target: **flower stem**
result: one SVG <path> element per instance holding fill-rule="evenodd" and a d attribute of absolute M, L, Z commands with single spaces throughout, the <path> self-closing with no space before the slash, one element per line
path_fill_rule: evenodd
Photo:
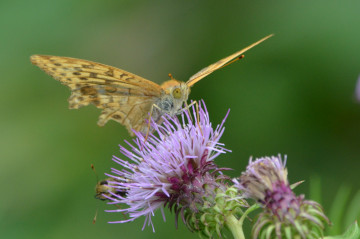
<path fill-rule="evenodd" d="M 254 205 L 247 209 L 243 214 L 239 220 L 233 215 L 229 215 L 226 220 L 226 225 L 232 233 L 234 237 L 234 239 L 245 239 L 245 237 L 243 231 L 243 224 L 244 220 L 249 213 L 259 208 L 259 205 L 255 204 Z"/>
<path fill-rule="evenodd" d="M 245 239 L 242 227 L 241 223 L 239 223 L 239 222 L 235 216 L 231 214 L 226 219 L 226 225 L 229 229 L 233 235 L 234 239 Z"/>

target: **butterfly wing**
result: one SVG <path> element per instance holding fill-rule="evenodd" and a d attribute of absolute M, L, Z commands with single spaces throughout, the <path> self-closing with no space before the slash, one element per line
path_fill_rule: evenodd
<path fill-rule="evenodd" d="M 215 63 L 204 68 L 192 76 L 191 75 L 190 79 L 185 83 L 190 87 L 203 78 L 215 71 L 223 66 L 227 63 L 239 56 L 250 49 L 264 41 L 269 38 L 273 36 L 273 34 L 271 34 L 250 45 L 247 47 L 227 57 L 220 60 Z"/>
<path fill-rule="evenodd" d="M 143 129 L 144 121 L 148 114 L 152 105 L 161 95 L 163 90 L 158 84 L 126 71 L 117 68 L 94 62 L 79 59 L 64 57 L 40 55 L 32 55 L 31 62 L 36 65 L 48 74 L 70 88 L 72 93 L 69 99 L 69 108 L 76 109 L 89 104 L 93 104 L 98 108 L 103 109 L 98 122 L 101 127 L 110 119 L 114 120 L 125 126 L 131 135 L 133 135 L 132 129 L 139 131 Z"/>

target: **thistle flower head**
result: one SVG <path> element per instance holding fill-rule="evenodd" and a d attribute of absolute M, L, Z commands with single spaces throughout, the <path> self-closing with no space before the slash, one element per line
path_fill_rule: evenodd
<path fill-rule="evenodd" d="M 275 191 L 279 188 L 285 188 L 288 186 L 287 173 L 287 169 L 285 168 L 286 158 L 283 163 L 280 158 L 276 157 L 269 158 L 268 157 L 256 159 L 253 163 L 252 158 L 251 158 L 247 167 L 246 172 L 243 173 L 240 178 L 241 183 L 237 185 L 242 189 L 247 197 L 252 198 L 263 204 L 266 204 L 265 200 L 267 195 L 269 191 Z"/>
<path fill-rule="evenodd" d="M 296 196 L 290 187 L 287 177 L 287 169 L 285 168 L 286 158 L 283 162 L 280 155 L 276 157 L 266 157 L 257 159 L 254 161 L 250 160 L 246 170 L 241 176 L 239 181 L 234 181 L 238 188 L 244 191 L 245 195 L 255 200 L 263 206 L 264 210 L 259 216 L 253 228 L 253 237 L 258 238 L 259 233 L 261 236 L 268 235 L 273 235 L 279 238 L 288 238 L 297 236 L 303 238 L 317 238 L 322 235 L 323 225 L 323 221 L 328 222 L 327 218 L 324 214 L 320 205 L 313 201 L 304 200 L 304 195 Z"/>
<path fill-rule="evenodd" d="M 192 213 L 197 213 L 208 207 L 216 203 L 216 194 L 220 191 L 225 193 L 227 189 L 225 182 L 229 178 L 221 173 L 226 168 L 218 168 L 214 161 L 217 156 L 227 151 L 219 141 L 224 131 L 224 123 L 226 118 L 213 130 L 205 104 L 201 103 L 197 114 L 195 107 L 191 107 L 194 119 L 186 111 L 181 114 L 181 120 L 167 116 L 163 117 L 164 122 L 161 126 L 152 121 L 151 127 L 155 128 L 155 134 L 150 134 L 146 142 L 142 133 L 136 133 L 135 145 L 128 143 L 130 150 L 120 146 L 120 152 L 128 159 L 114 158 L 112 159 L 124 168 L 120 170 L 113 168 L 110 177 L 117 180 L 111 183 L 120 191 L 126 190 L 126 196 L 114 193 L 109 198 L 111 204 L 127 204 L 127 208 L 110 211 L 122 212 L 129 215 L 129 219 L 115 222 L 120 223 L 132 221 L 141 216 L 145 216 L 144 228 L 146 224 L 153 226 L 152 219 L 156 210 L 160 208 L 165 219 L 162 207 L 166 206 L 175 212 L 176 216 L 180 215 L 184 222 L 192 229 L 197 228 Z"/>

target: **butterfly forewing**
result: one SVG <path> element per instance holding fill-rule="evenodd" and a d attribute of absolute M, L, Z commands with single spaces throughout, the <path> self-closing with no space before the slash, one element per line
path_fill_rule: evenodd
<path fill-rule="evenodd" d="M 72 93 L 69 99 L 69 107 L 77 109 L 90 103 L 103 110 L 99 118 L 98 124 L 102 126 L 110 119 L 117 121 L 126 127 L 131 135 L 133 135 L 132 129 L 139 131 L 143 128 L 144 120 L 148 114 L 151 107 L 161 95 L 163 90 L 158 84 L 126 71 L 113 67 L 89 61 L 65 57 L 38 55 L 32 55 L 31 62 L 39 67 L 57 80 L 71 89 Z"/>
<path fill-rule="evenodd" d="M 190 78 L 186 83 L 189 87 L 193 85 L 200 80 L 210 74 L 223 66 L 235 58 L 239 56 L 248 50 L 259 44 L 274 35 L 272 34 L 271 34 L 250 45 L 247 47 L 231 55 L 220 60 L 213 64 L 209 65 L 209 66 L 204 68 L 192 76 Z"/>

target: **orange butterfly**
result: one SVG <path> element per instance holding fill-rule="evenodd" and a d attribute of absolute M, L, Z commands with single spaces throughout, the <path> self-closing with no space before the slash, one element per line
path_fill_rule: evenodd
<path fill-rule="evenodd" d="M 98 108 L 103 109 L 98 121 L 98 125 L 103 126 L 111 119 L 116 121 L 125 126 L 132 137 L 134 134 L 132 129 L 146 133 L 150 129 L 146 122 L 148 115 L 157 123 L 161 123 L 161 116 L 165 114 L 173 116 L 181 112 L 183 108 L 183 104 L 187 102 L 191 86 L 213 72 L 238 59 L 241 54 L 262 42 L 271 37 L 273 35 L 269 35 L 241 50 L 203 69 L 191 77 L 186 83 L 178 81 L 172 78 L 160 85 L 136 75 L 118 68 L 102 64 L 84 60 L 66 57 L 39 55 L 35 55 L 31 56 L 31 62 L 63 84 L 69 86 L 72 92 L 69 101 L 69 109 L 77 109 L 92 103 Z"/>

